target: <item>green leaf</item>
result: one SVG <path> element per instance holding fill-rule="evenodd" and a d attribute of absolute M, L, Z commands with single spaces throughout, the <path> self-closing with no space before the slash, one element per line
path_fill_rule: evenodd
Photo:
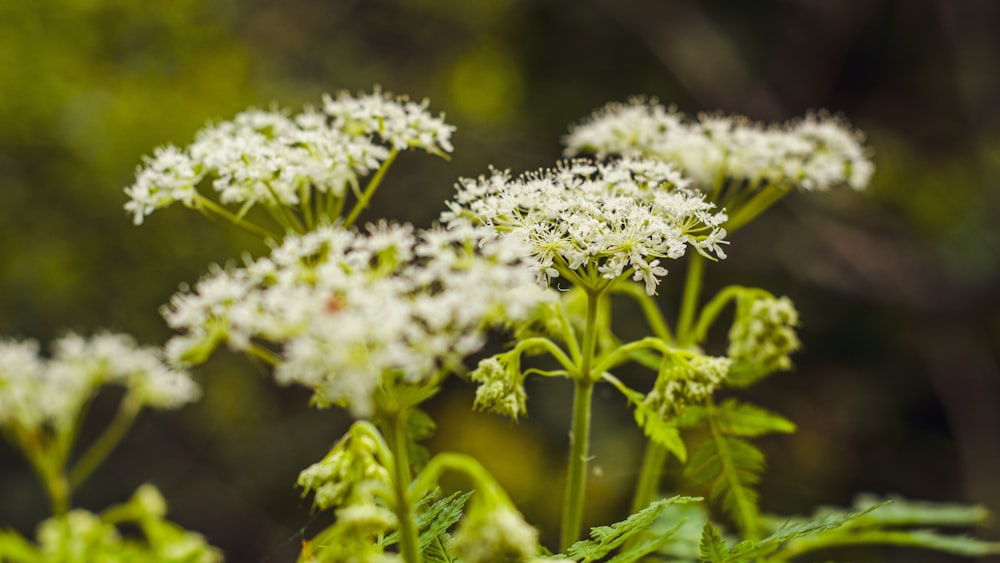
<path fill-rule="evenodd" d="M 687 450 L 676 424 L 662 420 L 657 412 L 646 405 L 642 394 L 631 390 L 622 390 L 626 395 L 627 399 L 635 406 L 634 415 L 636 422 L 650 440 L 664 448 L 679 459 L 683 464 L 687 459 Z"/>
<path fill-rule="evenodd" d="M 677 503 L 687 503 L 702 500 L 695 497 L 686 497 L 676 496 L 671 498 L 655 501 L 644 509 L 630 516 L 625 520 L 611 525 L 592 528 L 590 535 L 592 539 L 578 541 L 567 549 L 568 556 L 585 563 L 601 559 L 630 539 L 647 530 L 656 520 L 659 514 L 666 506 Z M 616 559 L 616 563 L 624 563 L 633 559 Z"/>
<path fill-rule="evenodd" d="M 674 535 L 685 523 L 685 521 L 680 521 L 672 528 L 656 535 L 644 539 L 630 546 L 628 545 L 619 553 L 614 557 L 606 562 L 608 563 L 630 563 L 638 561 L 647 555 L 660 549 L 667 544 L 674 540 Z"/>
<path fill-rule="evenodd" d="M 758 448 L 743 439 L 715 434 L 701 445 L 692 456 L 685 470 L 685 476 L 696 486 L 704 485 L 708 487 L 711 500 L 721 501 L 722 507 L 745 535 L 754 536 L 759 516 L 758 501 L 758 494 L 754 487 L 759 481 L 764 465 L 764 455 Z"/>
<path fill-rule="evenodd" d="M 457 492 L 432 504 L 427 510 L 418 514 L 417 521 L 418 527 L 421 531 L 418 540 L 418 544 L 422 552 L 428 550 L 441 540 L 446 539 L 448 528 L 458 522 L 462 515 L 464 507 L 472 492 Z"/>
<path fill-rule="evenodd" d="M 724 563 L 728 555 L 729 551 L 719 531 L 710 521 L 706 521 L 701 536 L 699 553 L 700 561 L 707 563 Z"/>
<path fill-rule="evenodd" d="M 939 526 L 963 527 L 982 524 L 988 516 L 988 512 L 981 507 L 947 503 L 941 504 L 897 498 L 879 501 L 869 494 L 855 500 L 856 517 L 844 522 L 842 527 L 788 543 L 781 552 L 782 559 L 789 559 L 816 550 L 855 545 L 890 545 L 928 549 L 970 557 L 978 557 L 1000 553 L 1000 543 L 984 541 L 963 535 L 950 535 L 922 527 Z M 831 518 L 838 514 L 834 509 L 822 508 L 813 519 Z M 792 526 L 800 526 L 808 524 L 806 519 L 795 519 Z M 903 529 L 910 526 L 918 526 L 922 529 Z"/>
<path fill-rule="evenodd" d="M 741 402 L 735 399 L 728 399 L 717 406 L 716 421 L 719 432 L 726 435 L 734 436 L 753 437 L 776 433 L 794 433 L 797 425 L 782 416 L 755 405 Z"/>
<path fill-rule="evenodd" d="M 418 546 L 427 561 L 441 561 L 448 563 L 452 561 L 445 548 L 451 535 L 446 531 L 462 517 L 464 507 L 473 492 L 457 492 L 447 497 L 434 501 L 433 499 L 441 494 L 439 490 L 434 490 L 419 501 L 416 507 L 416 524 L 419 531 Z M 381 547 L 385 547 L 398 543 L 400 534 L 396 531 L 384 537 L 380 542 Z"/>
<path fill-rule="evenodd" d="M 867 514 L 882 506 L 882 504 L 876 504 L 859 511 L 852 512 L 823 510 L 810 519 L 801 519 L 793 521 L 789 521 L 766 538 L 759 540 L 748 540 L 740 542 L 731 549 L 728 562 L 748 561 L 754 559 L 767 556 L 777 551 L 794 539 L 803 537 L 822 538 L 824 534 L 840 534 L 842 529 L 847 526 L 853 521 L 858 521 Z"/>
<path fill-rule="evenodd" d="M 855 510 L 878 504 L 883 505 L 880 509 L 865 516 L 858 524 L 885 526 L 936 526 L 967 527 L 981 525 L 986 522 L 990 514 L 989 510 L 981 506 L 955 503 L 938 503 L 912 500 L 897 496 L 890 496 L 885 500 L 868 494 L 856 497 L 854 504 Z"/>

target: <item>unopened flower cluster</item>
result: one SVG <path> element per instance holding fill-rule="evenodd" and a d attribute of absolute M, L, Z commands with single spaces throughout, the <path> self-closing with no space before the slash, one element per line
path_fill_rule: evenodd
<path fill-rule="evenodd" d="M 860 190 L 867 186 L 874 169 L 859 132 L 851 130 L 843 120 L 824 114 L 813 114 L 778 125 L 763 125 L 738 116 L 700 114 L 696 119 L 664 107 L 653 100 L 633 99 L 628 104 L 612 103 L 597 111 L 587 120 L 573 128 L 565 140 L 567 154 L 594 153 L 600 158 L 610 155 L 659 158 L 676 164 L 701 190 L 712 191 L 725 179 L 757 186 L 765 183 L 787 188 L 822 191 L 845 186 Z"/>
<path fill-rule="evenodd" d="M 153 211 L 179 202 L 188 207 L 200 207 L 198 185 L 208 178 L 221 203 L 242 206 L 240 213 L 257 203 L 292 206 L 310 197 L 310 190 L 343 198 L 348 188 L 357 188 L 360 179 L 381 165 L 395 151 L 417 148 L 437 154 L 451 152 L 450 136 L 454 128 L 427 111 L 427 103 L 417 103 L 377 92 L 357 98 L 343 92 L 335 98 L 325 97 L 322 110 L 307 108 L 298 115 L 290 116 L 279 110 L 266 111 L 254 109 L 238 114 L 234 119 L 208 126 L 197 134 L 195 142 L 183 149 L 170 145 L 158 148 L 137 171 L 136 182 L 125 190 L 129 200 L 125 206 L 138 225 Z"/>
<path fill-rule="evenodd" d="M 248 353 L 260 352 L 262 344 L 280 346 L 275 376 L 280 383 L 300 383 L 314 390 L 318 403 L 348 406 L 359 418 L 372 414 L 374 390 L 386 376 L 412 383 L 422 382 L 455 369 L 464 357 L 478 350 L 484 343 L 484 329 L 526 317 L 549 295 L 536 285 L 525 258 L 530 251 L 515 237 L 499 238 L 490 230 L 465 225 L 417 232 L 408 225 L 370 224 L 367 234 L 328 226 L 302 236 L 290 236 L 268 256 L 236 269 L 217 269 L 192 290 L 176 294 L 164 312 L 169 325 L 184 332 L 168 343 L 168 355 L 179 364 L 200 362 L 220 343 Z"/>
<path fill-rule="evenodd" d="M 795 330 L 799 323 L 798 313 L 791 300 L 786 297 L 775 298 L 746 295 L 738 300 L 735 318 L 729 333 L 728 357 L 744 369 L 752 369 L 762 375 L 789 369 L 793 366 L 788 355 L 800 348 L 800 342 Z"/>
<path fill-rule="evenodd" d="M 507 172 L 494 172 L 491 176 L 459 181 L 455 198 L 441 218 L 448 224 L 470 220 L 525 239 L 531 244 L 540 281 L 545 284 L 552 278 L 577 273 L 581 276 L 595 275 L 609 282 L 629 275 L 635 280 L 644 282 L 647 293 L 652 295 L 667 270 L 661 262 L 662 258 L 678 259 L 684 255 L 689 245 L 702 254 L 723 258 L 724 231 L 720 226 L 726 219 L 725 213 L 716 211 L 703 195 L 687 188 L 689 181 L 670 165 L 655 160 L 626 159 L 607 163 L 595 163 L 580 160 L 563 163 L 558 168 L 512 178 Z"/>
<path fill-rule="evenodd" d="M 688 405 L 701 403 L 710 397 L 726 378 L 731 362 L 728 358 L 713 357 L 697 354 L 689 357 L 667 357 L 652 390 L 648 393 L 645 400 L 646 406 L 659 414 L 661 420 L 670 421 L 682 414 Z"/>
<path fill-rule="evenodd" d="M 177 408 L 200 397 L 200 390 L 187 373 L 169 368 L 163 362 L 158 349 L 138 347 L 130 336 L 104 333 L 88 339 L 72 334 L 53 342 L 51 359 L 40 358 L 38 344 L 34 341 L 0 341 L 0 424 L 17 426 L 28 431 L 49 427 L 58 431 L 71 427 L 81 409 L 98 387 L 104 384 L 122 384 L 131 398 L 146 406 L 163 409 Z"/>

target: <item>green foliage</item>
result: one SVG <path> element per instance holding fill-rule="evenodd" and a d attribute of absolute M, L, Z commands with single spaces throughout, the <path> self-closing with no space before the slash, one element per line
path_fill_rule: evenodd
<path fill-rule="evenodd" d="M 934 550 L 969 557 L 978 557 L 1000 553 L 1000 542 L 988 542 L 963 535 L 945 534 L 934 527 L 970 527 L 984 524 L 990 513 L 981 507 L 947 503 L 935 503 L 908 500 L 898 497 L 880 501 L 869 495 L 862 495 L 855 501 L 851 518 L 843 518 L 843 525 L 824 528 L 821 534 L 799 534 L 778 553 L 780 560 L 787 560 L 812 551 L 854 545 L 890 545 Z M 817 522 L 832 522 L 848 512 L 830 508 L 820 508 L 811 519 L 789 519 L 775 535 L 791 529 L 807 527 Z"/>
<path fill-rule="evenodd" d="M 795 431 L 795 424 L 779 415 L 760 407 L 730 398 L 717 405 L 691 406 L 678 423 L 685 427 L 708 425 L 711 435 L 695 452 L 685 470 L 684 476 L 695 486 L 707 486 L 711 500 L 721 501 L 722 507 L 747 537 L 755 536 L 759 517 L 757 485 L 765 465 L 764 453 L 745 439 L 773 433 L 790 433 Z"/>
<path fill-rule="evenodd" d="M 658 412 L 649 404 L 645 401 L 645 397 L 640 393 L 622 387 L 620 389 L 626 396 L 630 403 L 634 405 L 634 417 L 637 424 L 648 438 L 671 453 L 683 462 L 687 460 L 687 450 L 676 424 L 672 421 L 663 420 Z"/>
<path fill-rule="evenodd" d="M 453 559 L 446 549 L 451 537 L 448 531 L 462 517 L 464 506 L 473 492 L 457 492 L 437 500 L 432 500 L 441 493 L 435 490 L 423 498 L 417 505 L 416 523 L 420 531 L 418 539 L 418 546 L 426 561 L 433 563 L 451 563 Z M 383 546 L 390 546 L 399 542 L 399 532 L 394 532 L 385 537 L 381 542 Z"/>
<path fill-rule="evenodd" d="M 704 527 L 700 544 L 700 558 L 702 562 L 717 563 L 736 563 L 770 556 L 792 540 L 802 537 L 823 537 L 824 533 L 835 530 L 875 509 L 881 505 L 876 505 L 859 512 L 829 512 L 817 515 L 813 518 L 785 525 L 766 538 L 758 540 L 744 540 L 729 548 L 719 531 L 708 521 Z"/>
<path fill-rule="evenodd" d="M 685 413 L 678 422 L 678 426 L 687 427 L 694 427 L 707 422 L 709 417 L 714 415 L 715 423 L 720 433 L 731 436 L 754 437 L 776 433 L 794 433 L 797 425 L 782 416 L 761 407 L 730 398 L 717 405 L 714 409 L 703 406 L 691 406 Z"/>
<path fill-rule="evenodd" d="M 721 435 L 714 431 L 712 436 L 695 451 L 685 469 L 684 476 L 695 486 L 707 486 L 711 500 L 721 502 L 722 507 L 745 535 L 751 536 L 755 534 L 756 523 L 759 516 L 758 501 L 759 495 L 755 488 L 765 464 L 763 453 L 752 444 L 740 438 Z"/>
<path fill-rule="evenodd" d="M 675 496 L 671 498 L 656 501 L 644 509 L 632 515 L 625 520 L 609 526 L 591 528 L 591 540 L 582 540 L 572 545 L 567 551 L 569 556 L 583 563 L 588 563 L 600 560 L 619 547 L 626 546 L 618 555 L 607 561 L 617 563 L 625 563 L 637 560 L 645 555 L 654 551 L 669 541 L 679 524 L 672 529 L 653 538 L 626 545 L 630 540 L 637 539 L 653 525 L 666 507 L 673 504 L 684 504 L 702 500 L 696 497 Z"/>
<path fill-rule="evenodd" d="M 78 509 L 42 522 L 38 528 L 37 547 L 13 531 L 0 531 L 0 560 L 15 563 L 124 563 L 132 561 L 166 563 L 215 563 L 222 560 L 221 553 L 207 544 L 201 535 L 188 531 L 165 519 L 166 503 L 153 485 L 142 485 L 127 503 L 109 508 L 99 515 Z M 141 538 L 123 536 L 118 528 L 124 525 L 141 530 Z"/>

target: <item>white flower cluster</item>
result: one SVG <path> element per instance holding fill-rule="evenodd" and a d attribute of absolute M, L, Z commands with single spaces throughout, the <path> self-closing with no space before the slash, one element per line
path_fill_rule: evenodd
<path fill-rule="evenodd" d="M 536 172 L 512 180 L 507 172 L 494 172 L 491 176 L 459 181 L 456 198 L 450 203 L 441 220 L 452 223 L 471 220 L 527 240 L 533 248 L 541 283 L 569 272 L 611 281 L 627 275 L 644 282 L 648 294 L 653 295 L 658 282 L 668 272 L 659 259 L 683 257 L 689 244 L 702 254 L 723 258 L 724 230 L 719 226 L 728 218 L 724 212 L 716 212 L 712 203 L 706 202 L 702 194 L 687 188 L 689 181 L 668 164 L 655 160 L 624 159 L 605 163 L 577 160 L 563 163 L 556 169 Z"/>
<path fill-rule="evenodd" d="M 129 394 L 145 406 L 163 409 L 177 408 L 200 397 L 200 389 L 186 373 L 168 368 L 163 362 L 158 349 L 137 347 L 133 339 L 125 335 L 103 333 L 88 339 L 71 334 L 53 343 L 53 358 L 43 359 L 38 356 L 38 344 L 33 341 L 0 341 L 0 424 L 15 425 L 30 431 L 48 426 L 56 430 L 69 428 L 82 407 L 102 384 L 120 384 L 126 387 Z"/>
<path fill-rule="evenodd" d="M 279 110 L 267 111 L 252 109 L 239 114 L 232 120 L 210 125 L 198 133 L 194 143 L 183 149 L 172 146 L 158 147 L 137 171 L 136 183 L 124 189 L 129 199 L 125 206 L 138 225 L 154 211 L 179 202 L 189 207 L 197 207 L 198 185 L 208 177 L 222 204 L 242 205 L 245 209 L 257 203 L 268 205 L 298 205 L 311 189 L 343 198 L 349 186 L 358 187 L 359 179 L 380 166 L 394 150 L 417 148 L 436 154 L 451 152 L 450 136 L 454 128 L 427 111 L 427 102 L 420 104 L 377 92 L 358 98 L 342 92 L 336 99 L 325 97 L 322 112 L 308 107 L 299 115 L 289 116 Z"/>
<path fill-rule="evenodd" d="M 300 383 L 314 390 L 319 404 L 342 404 L 360 418 L 372 414 L 373 392 L 385 376 L 400 377 L 407 382 L 421 382 L 457 367 L 463 358 L 482 347 L 485 328 L 532 315 L 534 308 L 550 297 L 536 285 L 526 261 L 530 250 L 513 237 L 497 237 L 492 230 L 465 226 L 416 232 L 410 226 L 381 224 L 368 227 L 367 234 L 328 226 L 299 237 L 289 237 L 269 255 L 234 270 L 217 269 L 193 289 L 176 294 L 163 312 L 170 326 L 185 333 L 167 343 L 168 355 L 175 363 L 199 363 L 223 341 L 236 350 L 259 352 L 264 344 L 281 346 L 275 374 L 279 383 Z"/>
<path fill-rule="evenodd" d="M 691 119 L 652 100 L 634 99 L 627 104 L 611 103 L 571 130 L 564 140 L 569 156 L 583 152 L 594 153 L 600 158 L 610 155 L 659 158 L 674 163 L 704 191 L 711 191 L 726 180 L 758 186 L 765 183 L 783 187 L 822 191 L 842 186 L 860 190 L 866 188 L 874 170 L 860 132 L 852 131 L 843 120 L 824 114 L 813 114 L 778 125 L 755 123 L 743 117 L 703 114 Z"/>

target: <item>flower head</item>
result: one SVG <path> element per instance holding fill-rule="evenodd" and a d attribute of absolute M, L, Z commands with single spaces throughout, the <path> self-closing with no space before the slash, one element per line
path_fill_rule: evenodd
<path fill-rule="evenodd" d="M 277 348 L 275 376 L 280 383 L 301 383 L 313 389 L 317 403 L 347 405 L 356 416 L 365 417 L 373 411 L 375 390 L 390 379 L 420 384 L 457 369 L 463 358 L 481 348 L 487 328 L 525 317 L 549 297 L 536 285 L 524 259 L 530 251 L 514 239 L 498 238 L 491 230 L 467 226 L 417 232 L 407 225 L 370 224 L 366 233 L 329 227 L 301 236 L 289 237 L 268 256 L 247 264 L 244 268 L 214 271 L 193 288 L 175 295 L 164 312 L 169 325 L 184 332 L 168 344 L 168 353 L 176 363 L 198 363 L 221 342 L 241 351 L 260 353 L 265 345 Z"/>
<path fill-rule="evenodd" d="M 615 103 L 609 104 L 572 129 L 565 139 L 566 153 L 571 156 L 584 152 L 594 153 L 600 158 L 610 155 L 656 158 L 675 164 L 686 175 L 694 179 L 694 186 L 707 192 L 713 191 L 723 181 L 756 186 L 767 184 L 821 191 L 844 186 L 859 190 L 867 186 L 874 169 L 860 133 L 852 130 L 843 120 L 824 113 L 813 114 L 778 125 L 755 123 L 743 117 L 703 114 L 693 119 L 651 100 L 636 98 L 625 104 Z"/>
<path fill-rule="evenodd" d="M 457 194 L 441 219 L 450 224 L 473 221 L 529 242 L 536 260 L 535 268 L 542 283 L 559 276 L 569 277 L 575 282 L 597 285 L 610 283 L 624 276 L 643 281 L 648 294 L 652 294 L 667 270 L 662 260 L 682 258 L 689 246 L 704 254 L 725 258 L 721 246 L 725 233 L 720 226 L 726 219 L 725 213 L 716 211 L 703 195 L 687 188 L 689 181 L 670 165 L 652 160 L 624 159 L 605 163 L 569 161 L 552 170 L 541 171 L 512 179 L 507 172 L 495 172 L 489 177 L 460 181 Z"/>
<path fill-rule="evenodd" d="M 131 336 L 103 333 L 89 338 L 71 334 L 53 343 L 53 356 L 48 359 L 39 358 L 37 342 L 0 341 L 0 424 L 14 424 L 28 430 L 50 427 L 56 430 L 67 429 L 98 387 L 105 384 L 119 384 L 126 388 L 129 395 L 141 405 L 164 409 L 177 408 L 198 398 L 201 390 L 186 373 L 169 368 L 163 363 L 159 350 L 137 346 Z"/>
<path fill-rule="evenodd" d="M 418 148 L 440 155 L 451 152 L 450 136 L 454 128 L 427 111 L 427 101 L 419 104 L 376 91 L 372 94 L 354 97 L 344 91 L 335 98 L 325 96 L 322 110 L 307 108 L 300 114 L 291 116 L 280 110 L 249 109 L 230 120 L 209 125 L 197 133 L 195 142 L 183 149 L 172 146 L 159 148 L 138 168 L 135 183 L 124 190 L 129 199 L 125 206 L 138 225 L 153 211 L 179 202 L 188 207 L 206 205 L 197 187 L 208 179 L 222 204 L 241 205 L 240 215 L 257 203 L 273 206 L 294 206 L 302 204 L 312 191 L 338 198 L 344 197 L 349 187 L 358 185 L 360 179 L 379 167 L 396 151 Z"/>

